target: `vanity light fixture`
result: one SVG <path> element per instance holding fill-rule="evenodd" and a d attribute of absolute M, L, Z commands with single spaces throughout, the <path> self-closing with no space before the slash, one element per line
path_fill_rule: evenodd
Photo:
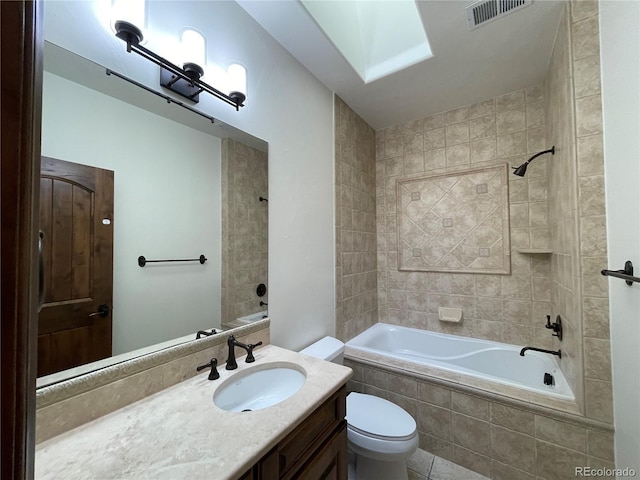
<path fill-rule="evenodd" d="M 114 33 L 117 31 L 115 24 L 119 20 L 127 22 L 137 26 L 142 30 L 145 30 L 146 20 L 146 0 L 112 0 L 111 9 L 111 19 L 110 26 Z"/>
<path fill-rule="evenodd" d="M 534 155 L 530 158 L 523 164 L 517 167 L 511 167 L 514 171 L 513 174 L 522 177 L 525 175 L 528 164 L 533 160 L 539 156 L 549 153 L 553 155 L 555 154 L 555 145 L 551 149 L 545 150 Z"/>
<path fill-rule="evenodd" d="M 244 105 L 246 96 L 243 92 L 234 91 L 226 94 L 199 79 L 205 74 L 203 68 L 196 63 L 190 62 L 184 63 L 182 68 L 141 45 L 143 37 L 142 31 L 132 23 L 124 20 L 117 20 L 115 24 L 116 36 L 127 44 L 127 52 L 134 52 L 161 67 L 161 85 L 198 104 L 200 92 L 206 92 L 232 106 L 237 110 Z M 189 34 L 186 43 L 193 42 L 194 36 Z M 198 34 L 195 30 L 184 30 L 189 31 Z M 202 39 L 202 46 L 204 49 L 204 39 Z M 186 39 L 183 34 L 183 45 Z"/>

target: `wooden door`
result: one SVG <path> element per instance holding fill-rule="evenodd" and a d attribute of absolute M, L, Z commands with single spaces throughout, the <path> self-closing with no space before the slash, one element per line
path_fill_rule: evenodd
<path fill-rule="evenodd" d="M 17 479 L 34 478 L 35 442 L 36 318 L 37 314 L 38 270 L 37 236 L 38 232 L 38 186 L 40 167 L 40 140 L 43 36 L 42 32 L 43 2 L 13 1 L 0 1 L 0 74 L 1 96 L 0 106 L 2 123 L 0 147 L 0 321 L 0 409 L 1 413 L 0 444 L 0 479 Z"/>
<path fill-rule="evenodd" d="M 38 376 L 46 375 L 111 356 L 112 350 L 112 333 L 113 195 L 114 175 L 112 171 L 100 169 L 42 156 L 40 186 L 40 229 L 44 234 L 43 242 L 45 298 L 38 319 Z"/>

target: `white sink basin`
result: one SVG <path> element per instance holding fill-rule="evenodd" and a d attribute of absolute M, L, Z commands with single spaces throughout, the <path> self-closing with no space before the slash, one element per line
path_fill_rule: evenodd
<path fill-rule="evenodd" d="M 223 382 L 213 395 L 213 403 L 220 409 L 233 412 L 251 411 L 263 409 L 277 404 L 290 397 L 302 387 L 306 380 L 306 373 L 303 368 L 293 363 L 278 362 L 259 365 L 235 374 Z"/>

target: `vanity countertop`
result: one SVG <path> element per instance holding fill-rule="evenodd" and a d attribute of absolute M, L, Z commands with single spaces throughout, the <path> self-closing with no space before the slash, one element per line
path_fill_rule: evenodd
<path fill-rule="evenodd" d="M 328 398 L 352 376 L 350 368 L 316 359 L 274 346 L 269 345 L 254 351 L 256 362 L 248 365 L 240 356 L 237 370 L 226 371 L 223 364 L 218 370 L 222 378 L 214 381 L 207 380 L 208 370 L 190 379 L 68 432 L 36 445 L 35 479 L 42 479 L 170 479 L 235 479 L 245 472 Z M 239 413 L 227 412 L 215 407 L 212 399 L 214 391 L 228 376 L 267 362 L 290 362 L 301 366 L 306 372 L 307 379 L 302 388 L 290 398 L 266 409 Z"/>

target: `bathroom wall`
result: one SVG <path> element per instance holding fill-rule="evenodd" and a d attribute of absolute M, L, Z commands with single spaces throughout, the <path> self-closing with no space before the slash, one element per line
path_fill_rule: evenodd
<path fill-rule="evenodd" d="M 268 286 L 268 202 L 258 200 L 262 197 L 268 199 L 268 168 L 267 153 L 245 145 L 237 141 L 228 138 L 222 140 L 222 234 L 222 323 L 227 323 L 239 317 L 267 309 L 260 305 L 260 301 L 268 302 L 268 294 L 261 298 L 257 296 L 256 291 L 258 284 L 262 283 Z"/>
<path fill-rule="evenodd" d="M 519 166 L 532 154 L 549 147 L 545 140 L 543 90 L 541 84 L 525 90 L 515 91 L 471 105 L 467 105 L 376 132 L 376 212 L 378 264 L 378 300 L 380 321 L 437 331 L 522 345 L 533 345 L 536 338 L 551 334 L 544 327 L 546 315 L 550 313 L 549 254 L 522 252 L 549 248 L 549 236 L 547 218 L 547 158 L 543 156 L 530 165 L 524 178 L 508 174 L 510 210 L 511 275 L 398 271 L 398 250 L 396 206 L 396 181 L 431 175 L 455 172 L 466 169 L 507 163 L 511 166 Z M 445 323 L 438 320 L 438 307 L 455 307 L 463 309 L 463 323 Z"/>
<path fill-rule="evenodd" d="M 637 27 L 640 16 L 640 2 L 600 2 L 599 7 L 600 47 L 603 114 L 603 138 L 605 162 L 605 182 L 607 213 L 607 240 L 610 269 L 619 269 L 630 258 L 635 264 L 640 258 L 640 218 L 637 214 L 640 204 L 640 191 L 636 187 L 640 172 L 640 135 L 640 115 L 640 31 Z M 617 465 L 631 468 L 640 472 L 640 418 L 637 413 L 640 402 L 640 377 L 636 368 L 629 368 L 640 364 L 640 289 L 616 278 L 609 278 L 610 319 L 616 458 Z"/>
<path fill-rule="evenodd" d="M 271 331 L 273 344 L 298 350 L 324 335 L 335 334 L 335 279 L 333 94 L 285 50 L 235 2 L 164 1 L 147 3 L 147 26 L 155 33 L 147 35 L 148 42 L 145 46 L 168 56 L 173 52 L 178 42 L 180 30 L 187 24 L 198 29 L 206 36 L 208 61 L 213 66 L 225 66 L 234 60 L 247 66 L 247 103 L 239 112 L 211 96 L 203 95 L 197 108 L 269 143 L 269 265 Z M 94 0 L 81 2 L 69 1 L 45 2 L 44 31 L 46 40 L 127 75 L 152 88 L 158 89 L 158 67 L 133 54 L 128 54 L 122 41 L 116 39 L 109 27 L 109 2 Z"/>
<path fill-rule="evenodd" d="M 613 422 L 607 278 L 600 275 L 600 270 L 607 267 L 607 247 L 604 184 L 598 13 L 598 2 L 573 2 L 566 4 L 545 83 L 545 92 L 547 119 L 547 134 L 550 144 L 555 144 L 557 153 L 549 165 L 549 220 L 553 253 L 551 266 L 552 290 L 552 313 L 562 315 L 565 335 L 561 345 L 555 341 L 546 345 L 561 346 L 563 354 L 561 366 L 579 401 L 584 397 L 583 409 L 588 417 L 609 423 Z"/>
<path fill-rule="evenodd" d="M 375 132 L 339 97 L 335 95 L 335 147 L 336 259 L 336 336 L 342 340 L 346 341 L 377 322 L 376 230 L 375 177 L 376 172 L 375 153 Z"/>
<path fill-rule="evenodd" d="M 220 243 L 221 193 L 220 188 L 220 139 L 153 114 L 45 71 L 43 102 L 42 155 L 115 171 L 113 228 L 114 236 L 113 318 L 113 351 L 115 355 L 182 336 L 206 327 L 220 327 L 221 248 Z M 144 255 L 148 258 L 187 258 L 204 254 L 209 259 L 203 266 L 198 263 L 155 268 L 137 266 L 137 256 Z"/>

